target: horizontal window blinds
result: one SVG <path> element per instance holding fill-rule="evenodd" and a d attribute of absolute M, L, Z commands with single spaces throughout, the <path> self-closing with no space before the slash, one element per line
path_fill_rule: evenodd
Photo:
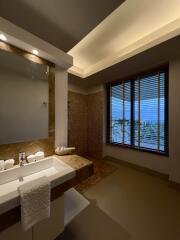
<path fill-rule="evenodd" d="M 158 152 L 167 153 L 168 151 L 168 72 L 166 67 L 152 72 L 150 74 L 146 74 L 127 80 L 107 85 L 107 142 L 117 144 L 128 146 L 135 148 Z"/>

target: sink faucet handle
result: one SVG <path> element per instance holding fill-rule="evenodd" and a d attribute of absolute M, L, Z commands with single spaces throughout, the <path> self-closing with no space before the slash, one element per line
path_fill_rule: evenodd
<path fill-rule="evenodd" d="M 20 154 L 19 152 L 19 165 L 22 166 L 23 166 L 23 165 L 26 161 L 25 156 L 26 158 L 26 156 L 25 152 L 21 152 Z"/>

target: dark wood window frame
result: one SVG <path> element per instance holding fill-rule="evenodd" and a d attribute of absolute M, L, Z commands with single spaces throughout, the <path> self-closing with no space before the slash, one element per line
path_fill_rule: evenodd
<path fill-rule="evenodd" d="M 106 109 L 107 117 L 106 115 L 107 120 L 106 127 L 106 144 L 114 145 L 115 146 L 133 149 L 157 154 L 164 155 L 168 156 L 169 155 L 168 132 L 168 107 L 169 77 L 169 66 L 170 65 L 166 64 L 165 65 L 142 72 L 126 78 L 111 82 L 106 84 Z M 165 95 L 165 100 L 164 107 L 165 105 L 164 114 L 165 117 L 164 120 L 165 127 L 164 132 L 165 136 L 164 143 L 164 150 L 162 151 L 158 149 L 153 149 L 136 146 L 133 144 L 134 140 L 134 109 L 134 91 L 135 83 L 134 85 L 135 80 L 150 76 L 157 74 L 161 73 L 159 72 L 164 72 L 165 74 L 165 86 L 164 84 L 165 91 L 164 89 Z M 125 82 L 131 82 L 130 87 L 131 85 L 131 114 L 130 112 L 131 118 L 131 128 L 130 133 L 131 137 L 130 144 L 121 143 L 113 142 L 111 140 L 111 87 L 114 86 L 121 84 Z M 159 123 L 158 125 L 158 133 L 159 131 Z M 158 140 L 158 146 L 159 144 L 159 138 Z M 158 109 L 159 107 L 159 102 L 158 104 Z M 158 117 L 159 119 L 159 115 L 158 113 Z M 158 83 L 159 85 L 159 80 Z"/>

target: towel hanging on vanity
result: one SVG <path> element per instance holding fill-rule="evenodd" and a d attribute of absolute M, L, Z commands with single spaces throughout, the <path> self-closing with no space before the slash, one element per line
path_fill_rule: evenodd
<path fill-rule="evenodd" d="M 19 194 L 20 192 L 21 213 L 21 222 L 23 231 L 26 231 L 32 227 L 37 223 L 50 216 L 50 183 L 47 177 L 41 177 L 41 178 L 28 182 L 22 185 L 18 188 Z"/>

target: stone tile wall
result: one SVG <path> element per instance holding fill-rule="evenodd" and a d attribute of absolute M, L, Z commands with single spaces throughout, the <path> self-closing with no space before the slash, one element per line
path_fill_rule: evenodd
<path fill-rule="evenodd" d="M 83 156 L 88 156 L 100 159 L 102 157 L 103 135 L 103 93 L 102 91 L 95 93 L 89 94 L 87 95 L 70 91 L 69 90 L 68 99 L 68 145 L 76 147 L 76 153 Z"/>

